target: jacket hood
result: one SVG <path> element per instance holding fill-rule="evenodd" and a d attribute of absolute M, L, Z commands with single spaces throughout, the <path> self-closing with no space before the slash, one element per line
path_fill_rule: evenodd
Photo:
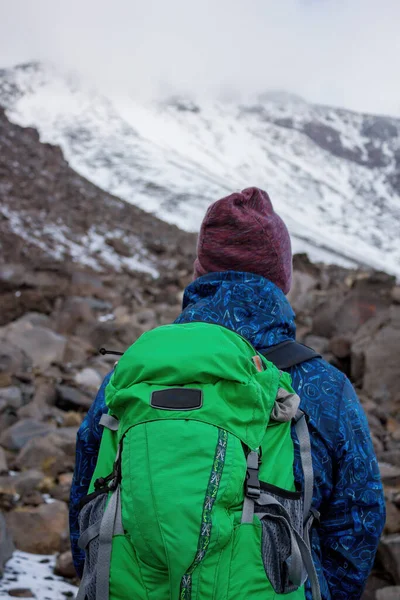
<path fill-rule="evenodd" d="M 183 301 L 183 310 L 175 323 L 184 323 L 197 321 L 213 323 L 227 327 L 244 337 L 259 351 L 287 340 L 295 339 L 295 315 L 283 292 L 274 284 L 262 276 L 249 273 L 233 271 L 210 273 L 195 280 L 185 289 Z"/>

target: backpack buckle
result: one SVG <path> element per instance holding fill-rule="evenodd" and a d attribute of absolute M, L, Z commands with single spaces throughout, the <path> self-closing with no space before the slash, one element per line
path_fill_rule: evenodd
<path fill-rule="evenodd" d="M 247 457 L 247 469 L 245 485 L 245 493 L 246 497 L 255 500 L 259 498 L 261 494 L 261 490 L 259 478 L 259 469 L 260 457 L 257 451 L 250 451 Z"/>
<path fill-rule="evenodd" d="M 261 490 L 259 478 L 258 473 L 258 469 L 250 468 L 248 466 L 247 472 L 247 476 L 245 484 L 245 493 L 246 497 L 250 498 L 255 500 L 259 498 L 261 494 Z"/>

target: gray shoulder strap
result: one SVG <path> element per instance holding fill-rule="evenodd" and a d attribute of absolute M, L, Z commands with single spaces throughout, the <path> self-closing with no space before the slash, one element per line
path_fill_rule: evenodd
<path fill-rule="evenodd" d="M 120 486 L 118 486 L 111 496 L 101 523 L 99 537 L 99 547 L 97 563 L 96 592 L 96 600 L 109 600 L 109 585 L 112 545 L 113 536 L 118 534 L 123 533 L 121 514 L 121 507 Z"/>
<path fill-rule="evenodd" d="M 312 504 L 314 480 L 312 460 L 310 437 L 308 427 L 304 413 L 299 409 L 296 414 L 295 423 L 295 430 L 298 438 L 300 450 L 300 454 L 304 480 L 304 499 L 303 522 L 305 523 L 309 516 Z"/>

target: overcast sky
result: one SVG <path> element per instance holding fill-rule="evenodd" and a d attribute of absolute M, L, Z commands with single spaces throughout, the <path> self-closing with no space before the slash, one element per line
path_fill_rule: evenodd
<path fill-rule="evenodd" d="M 141 94 L 156 94 L 160 91 L 201 94 L 234 93 L 251 94 L 271 89 L 283 89 L 294 92 L 316 102 L 340 105 L 358 110 L 400 115 L 400 0 L 0 0 L 0 66 L 7 66 L 23 61 L 47 59 L 70 69 L 76 70 L 102 87 Z"/>

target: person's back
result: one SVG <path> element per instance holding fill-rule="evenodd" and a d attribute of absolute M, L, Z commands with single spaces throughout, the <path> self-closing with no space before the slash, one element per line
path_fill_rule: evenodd
<path fill-rule="evenodd" d="M 338 598 L 359 598 L 372 565 L 385 517 L 382 487 L 364 413 L 351 385 L 345 376 L 320 358 L 313 358 L 288 369 L 294 390 L 300 395 L 300 407 L 307 416 L 311 439 L 314 476 L 313 510 L 320 515 L 318 526 L 312 529 L 312 550 L 323 599 Z M 232 330 L 245 338 L 262 354 L 272 347 L 295 338 L 294 314 L 284 294 L 289 291 L 291 279 L 291 261 L 290 240 L 284 224 L 274 213 L 267 194 L 253 188 L 217 202 L 208 211 L 201 230 L 195 267 L 195 280 L 185 291 L 182 313 L 177 320 L 177 324 L 200 322 L 215 324 Z M 71 531 L 77 569 L 82 569 L 82 557 L 76 549 L 78 501 L 87 491 L 96 460 L 100 437 L 99 418 L 107 411 L 102 388 L 81 430 L 78 440 L 78 458 L 71 498 Z M 293 431 L 295 450 L 294 476 L 299 486 L 304 482 L 297 436 Z M 311 597 L 309 584 L 306 596 Z"/>

